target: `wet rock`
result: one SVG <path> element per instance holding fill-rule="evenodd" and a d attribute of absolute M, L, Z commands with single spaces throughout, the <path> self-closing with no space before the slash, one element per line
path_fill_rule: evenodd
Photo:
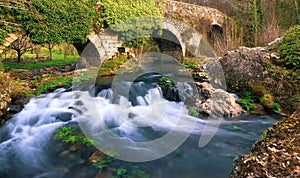
<path fill-rule="evenodd" d="M 241 106 L 237 103 L 235 97 L 231 94 L 219 89 L 217 90 L 216 90 L 211 93 L 211 97 L 203 102 L 204 101 L 199 101 L 197 105 L 200 109 L 200 113 L 204 115 L 208 115 L 221 119 L 228 117 L 233 118 L 231 117 L 236 117 L 240 114 L 244 113 L 245 112 Z"/>
<path fill-rule="evenodd" d="M 9 106 L 10 108 L 10 112 L 13 113 L 17 113 L 21 111 L 22 109 L 22 107 L 18 105 L 11 105 Z"/>
<path fill-rule="evenodd" d="M 199 65 L 199 66 L 192 68 L 190 71 L 194 80 L 198 82 L 209 82 L 209 77 L 203 66 Z"/>

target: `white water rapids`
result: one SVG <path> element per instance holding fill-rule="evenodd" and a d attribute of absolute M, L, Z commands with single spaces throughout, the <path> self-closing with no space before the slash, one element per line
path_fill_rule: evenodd
<path fill-rule="evenodd" d="M 152 88 L 143 96 L 136 96 L 137 105 L 133 106 L 129 100 L 122 96 L 118 96 L 118 103 L 113 103 L 114 92 L 110 89 L 101 90 L 96 97 L 92 97 L 89 92 L 77 91 L 72 92 L 61 89 L 51 93 L 30 100 L 30 101 L 21 112 L 17 114 L 0 129 L 0 177 L 9 175 L 11 177 L 50 177 L 63 175 L 63 171 L 58 170 L 59 165 L 68 163 L 57 162 L 57 159 L 50 157 L 55 155 L 55 145 L 53 145 L 53 135 L 58 128 L 65 125 L 79 123 L 84 133 L 96 141 L 96 146 L 101 149 L 115 148 L 115 152 L 126 153 L 122 158 L 130 160 L 133 155 L 143 157 L 150 159 L 158 157 L 173 151 L 178 147 L 177 142 L 180 144 L 192 133 L 194 135 L 201 135 L 206 123 L 215 121 L 206 121 L 189 116 L 186 106 L 182 103 L 171 102 L 164 99 L 158 88 Z M 246 140 L 252 140 L 252 136 L 245 133 L 228 131 L 220 128 L 217 135 L 237 136 Z M 170 143 L 160 144 L 163 142 L 158 142 L 148 145 L 146 143 L 152 140 L 158 140 L 162 137 L 171 138 Z M 169 152 L 165 152 L 165 145 L 174 147 Z M 251 121 L 242 121 L 246 123 Z M 228 125 L 233 122 L 227 122 Z"/>

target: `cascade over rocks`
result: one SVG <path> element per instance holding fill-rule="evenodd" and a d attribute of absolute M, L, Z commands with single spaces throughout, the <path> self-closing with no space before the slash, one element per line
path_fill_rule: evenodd
<path fill-rule="evenodd" d="M 196 109 L 196 110 L 201 116 L 206 117 L 214 113 L 218 113 L 219 117 L 236 117 L 240 114 L 245 112 L 241 106 L 236 102 L 236 98 L 231 94 L 225 91 L 218 89 L 216 89 L 209 83 L 210 79 L 208 74 L 202 65 L 199 65 L 189 70 L 194 80 L 199 94 L 199 98 L 195 100 L 195 96 L 189 92 L 185 86 L 181 86 L 177 83 L 173 83 L 173 86 L 169 88 L 167 87 L 162 87 L 162 84 L 159 83 L 159 85 L 162 90 L 163 95 L 167 100 L 174 101 L 181 101 L 182 98 L 184 98 L 187 105 L 192 107 Z M 221 103 L 219 99 L 222 99 Z"/>

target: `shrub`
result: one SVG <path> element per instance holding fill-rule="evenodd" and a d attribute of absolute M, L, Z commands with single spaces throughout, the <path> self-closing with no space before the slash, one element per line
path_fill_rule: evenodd
<path fill-rule="evenodd" d="M 281 108 L 279 104 L 280 103 L 274 103 L 273 105 L 273 109 L 277 111 L 281 112 Z"/>
<path fill-rule="evenodd" d="M 20 82 L 15 80 L 11 81 L 11 98 L 14 99 L 12 100 L 26 97 L 30 97 L 34 95 L 33 94 L 28 87 L 26 87 L 22 86 Z"/>
<path fill-rule="evenodd" d="M 287 31 L 284 36 L 281 43 L 279 45 L 278 52 L 279 57 L 280 55 L 281 61 L 287 67 L 299 67 L 300 65 L 300 25 L 295 25 L 297 26 L 292 27 L 288 30 Z"/>
<path fill-rule="evenodd" d="M 273 108 L 274 102 L 273 96 L 270 94 L 266 94 L 262 97 L 261 102 L 261 103 L 266 110 L 271 110 Z"/>
<path fill-rule="evenodd" d="M 255 109 L 255 108 L 254 104 L 253 106 L 254 100 L 250 99 L 241 99 L 237 100 L 237 103 L 241 105 L 242 107 L 248 111 Z"/>
<path fill-rule="evenodd" d="M 171 89 L 173 86 L 173 84 L 170 78 L 166 76 L 162 76 L 159 80 L 162 84 L 162 88 L 165 89 Z"/>
<path fill-rule="evenodd" d="M 243 98 L 237 100 L 237 104 L 238 102 L 242 107 L 248 111 L 255 109 L 255 106 L 253 105 L 254 101 L 252 98 L 252 93 L 250 92 L 245 92 Z"/>
<path fill-rule="evenodd" d="M 9 109 L 9 105 L 12 100 L 28 96 L 29 90 L 28 88 L 22 86 L 19 81 L 15 81 L 10 78 L 9 74 L 2 72 L 0 72 L 0 116 L 6 115 L 8 113 Z"/>

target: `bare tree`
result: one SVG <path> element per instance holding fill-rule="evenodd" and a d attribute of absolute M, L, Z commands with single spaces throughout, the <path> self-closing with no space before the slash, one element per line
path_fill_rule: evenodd
<path fill-rule="evenodd" d="M 17 62 L 21 63 L 21 56 L 28 51 L 32 50 L 33 48 L 33 43 L 32 45 L 29 41 L 29 37 L 26 35 L 19 37 L 17 40 L 10 45 L 10 49 L 11 49 L 17 52 Z"/>

